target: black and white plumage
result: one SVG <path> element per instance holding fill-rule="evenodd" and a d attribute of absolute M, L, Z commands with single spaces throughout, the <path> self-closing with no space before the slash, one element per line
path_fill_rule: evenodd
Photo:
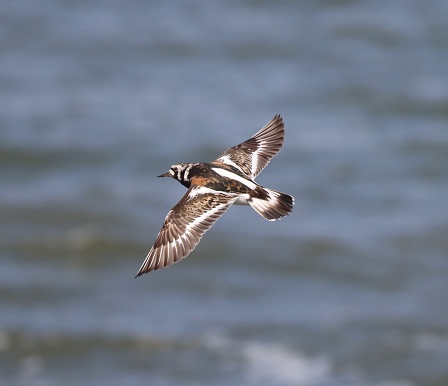
<path fill-rule="evenodd" d="M 284 141 L 284 124 L 280 115 L 276 115 L 271 121 L 252 137 L 238 145 L 224 151 L 216 160 L 209 163 L 183 163 L 172 165 L 169 171 L 158 177 L 172 177 L 188 188 L 187 192 L 175 206 L 170 210 L 166 218 L 153 246 L 139 270 L 136 277 L 154 270 L 169 266 L 189 255 L 199 242 L 203 235 L 232 204 L 249 205 L 267 220 L 271 221 L 279 219 L 287 215 L 292 211 L 294 200 L 292 196 L 270 189 L 265 188 L 257 184 L 254 179 L 280 150 Z"/>

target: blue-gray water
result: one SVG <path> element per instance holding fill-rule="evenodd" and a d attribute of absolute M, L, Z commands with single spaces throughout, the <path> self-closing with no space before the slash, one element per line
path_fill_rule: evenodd
<path fill-rule="evenodd" d="M 445 0 L 283 1 L 92 1 L 21 0 L 0 2 L 0 385 L 194 385 L 443 386 L 448 384 L 448 4 Z M 297 203 L 293 214 L 280 222 L 267 222 L 248 207 L 233 207 L 221 218 L 187 259 L 169 268 L 133 279 L 156 236 L 166 214 L 186 190 L 174 180 L 155 178 L 173 163 L 213 160 L 225 149 L 250 137 L 276 113 L 281 113 L 286 123 L 286 146 L 257 179 L 262 184 L 294 195 Z"/>

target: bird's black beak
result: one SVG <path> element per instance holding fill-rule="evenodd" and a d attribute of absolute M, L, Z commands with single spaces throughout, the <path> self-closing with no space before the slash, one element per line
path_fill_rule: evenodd
<path fill-rule="evenodd" d="M 171 177 L 171 175 L 169 171 L 166 172 L 162 174 L 157 176 L 158 177 Z"/>

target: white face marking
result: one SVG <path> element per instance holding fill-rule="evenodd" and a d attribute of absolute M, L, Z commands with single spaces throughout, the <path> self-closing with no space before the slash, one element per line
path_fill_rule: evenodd
<path fill-rule="evenodd" d="M 230 171 L 225 170 L 220 168 L 212 168 L 213 171 L 224 177 L 225 177 L 236 180 L 240 182 L 244 185 L 250 189 L 254 189 L 258 186 L 255 183 L 236 174 Z"/>
<path fill-rule="evenodd" d="M 188 165 L 186 169 L 185 168 L 184 176 L 184 180 L 188 180 L 188 176 L 190 171 L 193 166 L 194 165 Z"/>
<path fill-rule="evenodd" d="M 182 165 L 178 164 L 173 164 L 175 165 L 172 165 L 169 172 L 173 178 L 174 178 L 179 181 L 180 181 L 181 176 L 183 168 Z"/>

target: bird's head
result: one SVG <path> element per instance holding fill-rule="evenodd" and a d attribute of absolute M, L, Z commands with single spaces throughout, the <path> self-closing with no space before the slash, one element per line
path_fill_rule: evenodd
<path fill-rule="evenodd" d="M 182 184 L 187 187 L 191 186 L 190 185 L 189 173 L 191 169 L 194 164 L 186 163 L 179 163 L 181 164 L 176 164 L 172 165 L 170 169 L 166 172 L 158 176 L 159 177 L 171 177 L 177 180 Z"/>

